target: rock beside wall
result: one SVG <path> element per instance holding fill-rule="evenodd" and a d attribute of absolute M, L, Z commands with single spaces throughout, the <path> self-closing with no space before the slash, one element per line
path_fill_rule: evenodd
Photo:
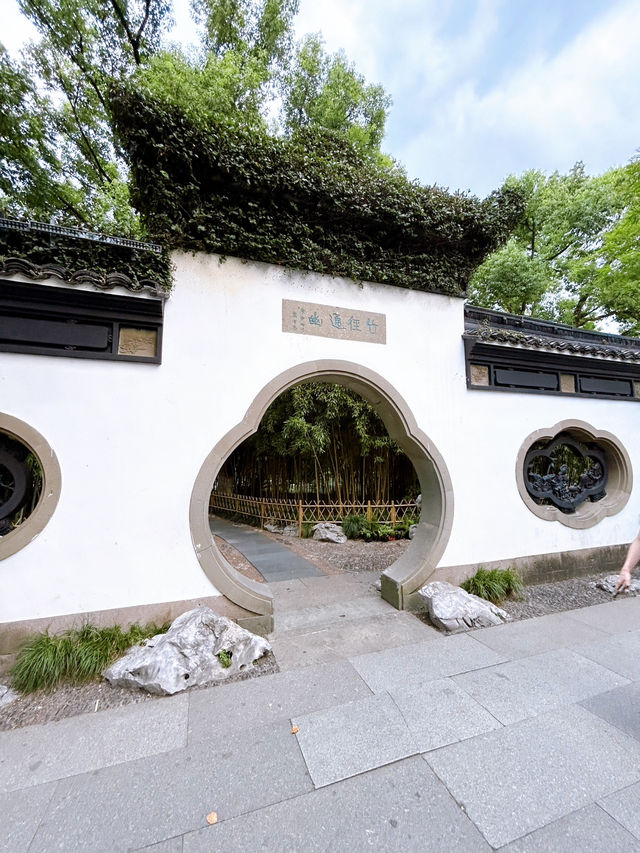
<path fill-rule="evenodd" d="M 202 606 L 183 614 L 174 621 L 166 634 L 160 634 L 130 649 L 128 653 L 105 671 L 103 675 L 113 686 L 138 687 L 155 694 L 173 694 L 193 686 L 224 679 L 251 665 L 271 648 L 266 640 L 242 628 L 227 618 L 217 616 L 210 608 Z"/>
<path fill-rule="evenodd" d="M 465 631 L 474 628 L 486 627 L 501 624 L 512 619 L 508 613 L 490 602 L 479 597 L 468 593 L 461 588 L 445 582 L 435 581 L 425 585 L 419 591 L 419 595 L 426 601 L 430 619 L 436 627 L 451 632 Z"/>

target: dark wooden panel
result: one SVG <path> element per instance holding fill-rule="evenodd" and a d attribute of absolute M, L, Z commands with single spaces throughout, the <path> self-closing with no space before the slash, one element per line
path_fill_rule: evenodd
<path fill-rule="evenodd" d="M 558 390 L 559 386 L 558 378 L 557 374 L 518 370 L 516 369 L 506 369 L 495 368 L 495 384 L 528 388 L 535 388 L 549 390 Z"/>
<path fill-rule="evenodd" d="M 4 280 L 0 278 L 0 351 L 42 355 L 143 362 L 157 364 L 161 363 L 163 315 L 164 301 L 160 299 L 118 295 Z M 132 329 L 140 340 L 127 340 L 126 345 L 121 342 L 121 329 L 131 337 Z"/>
<path fill-rule="evenodd" d="M 580 390 L 587 393 L 626 396 L 633 397 L 633 387 L 631 381 L 616 379 L 610 379 L 601 377 L 579 376 Z"/>
<path fill-rule="evenodd" d="M 15 342 L 27 344 L 64 347 L 71 346 L 96 350 L 106 350 L 109 345 L 109 336 L 110 328 L 105 326 L 84 324 L 70 321 L 66 322 L 20 317 L 5 317 L 0 320 L 0 342 Z"/>

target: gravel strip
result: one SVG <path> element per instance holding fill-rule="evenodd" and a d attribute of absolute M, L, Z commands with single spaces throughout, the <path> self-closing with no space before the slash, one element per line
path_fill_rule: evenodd
<path fill-rule="evenodd" d="M 310 538 L 303 539 L 265 532 L 272 540 L 293 550 L 297 555 L 310 561 L 325 574 L 330 575 L 348 573 L 375 572 L 379 574 L 398 559 L 403 554 L 410 543 L 408 539 L 369 543 L 359 540 L 349 540 L 343 544 L 318 541 Z"/>
<path fill-rule="evenodd" d="M 613 595 L 595 587 L 595 583 L 608 575 L 597 574 L 588 576 L 526 587 L 520 599 L 509 599 L 499 605 L 515 619 L 525 619 L 552 613 L 571 610 L 611 601 Z M 616 600 L 635 595 L 635 593 L 625 593 L 618 596 Z"/>
<path fill-rule="evenodd" d="M 10 730 L 34 724 L 42 724 L 85 713 L 90 713 L 142 702 L 161 700 L 165 697 L 149 693 L 141 689 L 130 689 L 111 686 L 106 680 L 79 685 L 63 685 L 51 692 L 39 691 L 22 696 L 11 704 L 0 709 L 0 731 Z M 202 689 L 206 689 L 279 672 L 279 668 L 272 652 L 267 652 L 264 656 L 254 663 L 253 667 L 230 676 L 223 681 L 190 688 L 189 692 Z M 3 677 L 2 682 L 10 684 L 10 679 Z"/>

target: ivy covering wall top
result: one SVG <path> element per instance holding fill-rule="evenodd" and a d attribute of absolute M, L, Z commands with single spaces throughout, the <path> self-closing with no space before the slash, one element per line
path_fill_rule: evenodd
<path fill-rule="evenodd" d="M 469 277 L 486 256 L 506 239 L 522 210 L 522 201 L 516 192 L 496 192 L 484 200 L 408 181 L 400 171 L 382 171 L 346 140 L 324 130 L 308 129 L 292 138 L 274 138 L 262 130 L 221 123 L 203 129 L 176 110 L 153 102 L 136 90 L 112 91 L 112 114 L 118 140 L 130 162 L 133 200 L 151 237 L 173 249 L 216 253 L 351 278 L 391 284 L 414 289 L 464 296 Z"/>
<path fill-rule="evenodd" d="M 167 250 L 162 247 L 137 241 L 110 237 L 72 228 L 0 218 L 0 275 L 9 276 L 19 274 L 37 280 L 55 277 L 73 284 L 87 283 L 103 291 L 119 286 L 134 292 L 147 292 L 159 296 L 167 296 L 172 284 L 171 265 Z"/>

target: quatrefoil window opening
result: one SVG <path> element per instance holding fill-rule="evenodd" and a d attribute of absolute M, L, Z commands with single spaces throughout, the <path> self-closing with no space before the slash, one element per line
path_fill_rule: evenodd
<path fill-rule="evenodd" d="M 608 464 L 606 452 L 595 443 L 587 445 L 577 440 L 569 433 L 561 433 L 549 442 L 537 442 L 526 455 L 524 464 L 526 489 L 535 502 L 541 505 L 552 505 L 565 513 L 573 513 L 586 499 L 595 502 L 605 498 L 608 475 Z"/>
<path fill-rule="evenodd" d="M 621 440 L 609 431 L 597 429 L 585 421 L 565 419 L 549 427 L 541 428 L 529 434 L 524 440 L 517 455 L 515 472 L 518 491 L 523 502 L 533 514 L 548 522 L 557 522 L 573 529 L 585 529 L 593 526 L 605 518 L 619 513 L 626 505 L 631 494 L 633 483 L 633 471 L 629 456 Z"/>

